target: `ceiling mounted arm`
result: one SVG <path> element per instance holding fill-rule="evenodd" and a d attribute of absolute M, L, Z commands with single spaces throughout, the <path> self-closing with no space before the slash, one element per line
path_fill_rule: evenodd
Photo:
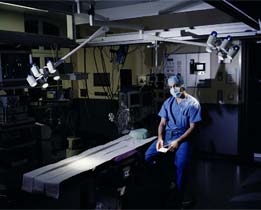
<path fill-rule="evenodd" d="M 80 14 L 80 0 L 75 0 L 76 4 L 77 13 Z"/>
<path fill-rule="evenodd" d="M 82 43 L 77 47 L 71 51 L 55 63 L 54 62 L 54 66 L 55 68 L 65 61 L 65 60 L 77 51 L 89 42 L 105 33 L 109 31 L 109 28 L 106 26 L 102 26 L 102 27 L 98 29 L 98 30 Z"/>
<path fill-rule="evenodd" d="M 181 44 L 192 45 L 203 47 L 207 47 L 207 44 L 203 43 L 196 42 L 190 41 L 186 41 L 180 40 L 169 38 L 164 38 L 159 36 L 153 35 L 145 35 L 145 37 L 144 38 L 149 40 L 151 39 L 153 41 L 158 40 L 156 41 L 161 41 L 175 43 Z"/>

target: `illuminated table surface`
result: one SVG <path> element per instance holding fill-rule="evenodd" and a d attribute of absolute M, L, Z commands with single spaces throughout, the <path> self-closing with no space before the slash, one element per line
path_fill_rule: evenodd
<path fill-rule="evenodd" d="M 98 166 L 115 158 L 133 150 L 155 140 L 157 138 L 156 136 L 145 139 L 136 139 L 128 135 L 125 135 L 113 141 L 107 143 L 87 150 L 78 155 L 65 159 L 53 164 L 48 165 L 24 174 L 23 177 L 22 190 L 32 193 L 40 193 L 45 194 L 50 197 L 58 199 L 60 194 L 60 184 L 64 181 L 72 177 L 87 171 L 93 170 Z"/>

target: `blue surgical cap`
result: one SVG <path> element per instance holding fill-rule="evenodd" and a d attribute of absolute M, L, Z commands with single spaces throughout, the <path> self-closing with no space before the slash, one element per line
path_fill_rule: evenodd
<path fill-rule="evenodd" d="M 174 84 L 180 86 L 182 86 L 184 83 L 184 81 L 181 75 L 179 73 L 177 74 L 172 76 L 168 78 L 168 84 L 169 86 L 173 86 Z"/>

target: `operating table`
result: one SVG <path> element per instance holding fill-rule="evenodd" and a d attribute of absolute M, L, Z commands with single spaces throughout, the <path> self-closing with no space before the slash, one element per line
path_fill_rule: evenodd
<path fill-rule="evenodd" d="M 65 159 L 53 164 L 48 165 L 24 174 L 23 177 L 22 190 L 31 193 L 41 193 L 46 195 L 46 196 L 58 199 L 60 195 L 60 184 L 65 181 L 71 178 L 87 171 L 93 170 L 100 165 L 114 159 L 118 159 L 125 154 L 129 153 L 134 150 L 156 139 L 156 136 L 144 139 L 137 139 L 129 135 L 125 135 L 115 140 L 105 144 L 87 150 L 78 155 Z"/>

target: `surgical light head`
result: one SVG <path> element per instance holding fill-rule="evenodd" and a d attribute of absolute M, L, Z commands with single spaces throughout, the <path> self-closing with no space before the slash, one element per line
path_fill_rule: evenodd
<path fill-rule="evenodd" d="M 40 68 L 39 70 L 42 76 L 43 75 L 45 77 L 49 76 L 48 75 L 48 69 L 46 68 Z"/>
<path fill-rule="evenodd" d="M 217 39 L 217 33 L 218 32 L 214 31 L 209 35 L 207 42 L 207 44 L 210 48 L 211 50 L 211 46 L 213 48 L 215 48 L 215 44 Z"/>
<path fill-rule="evenodd" d="M 229 58 L 227 59 L 232 60 L 238 52 L 239 50 L 240 49 L 238 45 L 233 45 L 232 42 L 232 36 L 228 35 L 227 37 L 222 40 L 217 38 L 217 33 L 218 32 L 214 31 L 209 35 L 209 37 L 207 41 L 206 51 L 210 53 L 214 50 L 217 50 L 217 53 L 219 60 L 224 60 L 225 58 Z"/>
<path fill-rule="evenodd" d="M 29 84 L 31 87 L 35 87 L 37 84 L 37 82 L 35 78 L 33 77 L 35 76 L 29 75 L 28 75 L 26 79 Z"/>
<path fill-rule="evenodd" d="M 181 74 L 178 73 L 178 74 L 172 76 L 168 78 L 168 85 L 171 86 L 175 85 L 180 86 L 182 86 L 184 83 L 184 81 L 181 75 Z"/>
<path fill-rule="evenodd" d="M 38 80 L 40 84 L 42 87 L 42 88 L 46 89 L 49 85 L 47 82 L 47 78 L 46 78 L 42 76 L 39 80 Z"/>
<path fill-rule="evenodd" d="M 240 48 L 238 45 L 237 45 L 233 46 L 233 47 L 229 49 L 227 56 L 227 58 L 231 60 L 235 57 L 238 52 Z"/>
<path fill-rule="evenodd" d="M 50 61 L 47 62 L 47 66 L 49 73 L 51 73 L 52 74 L 56 72 L 56 68 L 55 70 L 53 63 Z"/>
<path fill-rule="evenodd" d="M 227 48 L 228 48 L 232 41 L 232 37 L 231 36 L 227 36 L 222 42 L 220 46 L 220 50 L 224 51 L 222 52 L 227 52 Z"/>
<path fill-rule="evenodd" d="M 31 68 L 31 72 L 35 78 L 38 78 L 42 75 L 38 67 L 34 64 L 33 64 Z"/>
<path fill-rule="evenodd" d="M 60 76 L 58 72 L 59 71 L 56 71 L 53 76 L 53 79 L 56 81 L 60 80 Z"/>

